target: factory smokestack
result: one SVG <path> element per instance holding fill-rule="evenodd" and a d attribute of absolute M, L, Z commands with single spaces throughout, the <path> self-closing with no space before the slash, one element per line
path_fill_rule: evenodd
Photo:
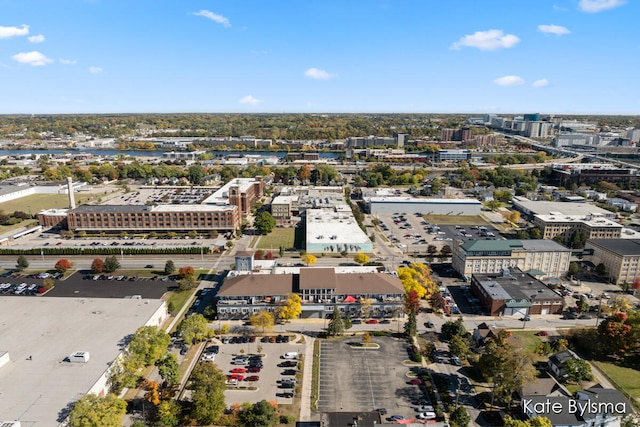
<path fill-rule="evenodd" d="M 70 209 L 75 209 L 76 207 L 75 199 L 74 195 L 72 178 L 71 177 L 67 177 L 68 193 L 69 201 L 69 205 Z"/>

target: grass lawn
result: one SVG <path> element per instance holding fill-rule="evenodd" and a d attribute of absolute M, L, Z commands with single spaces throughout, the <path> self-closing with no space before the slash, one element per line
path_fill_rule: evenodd
<path fill-rule="evenodd" d="M 182 308 L 186 302 L 195 291 L 194 289 L 187 291 L 170 291 L 165 294 L 165 298 L 167 302 L 167 305 L 172 304 L 173 306 L 174 313 L 178 313 Z"/>
<path fill-rule="evenodd" d="M 522 344 L 522 347 L 531 352 L 535 354 L 535 351 L 538 345 L 542 342 L 541 338 L 535 335 L 538 331 L 516 330 L 510 330 L 514 337 L 518 338 Z"/>
<path fill-rule="evenodd" d="M 485 225 L 489 225 L 481 216 L 450 215 L 424 215 L 425 220 L 435 224 L 442 225 Z"/>
<path fill-rule="evenodd" d="M 636 399 L 640 399 L 640 371 L 634 369 L 618 366 L 608 362 L 592 362 L 606 374 L 609 378 L 613 380 L 614 385 L 622 392 L 626 395 L 631 395 L 632 398 Z"/>
<path fill-rule="evenodd" d="M 295 228 L 274 228 L 272 232 L 265 236 L 261 236 L 260 240 L 258 241 L 257 248 L 262 249 L 271 249 L 277 252 L 280 247 L 287 249 L 294 247 L 295 232 Z"/>

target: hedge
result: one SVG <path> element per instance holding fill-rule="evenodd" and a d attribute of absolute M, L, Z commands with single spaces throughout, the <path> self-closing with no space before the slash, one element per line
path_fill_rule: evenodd
<path fill-rule="evenodd" d="M 159 248 L 109 247 L 79 248 L 75 247 L 71 248 L 48 248 L 16 249 L 0 248 L 0 255 L 38 255 L 42 254 L 47 255 L 116 255 L 120 254 L 131 255 L 170 254 L 208 254 L 211 252 L 209 247 L 175 247 Z"/>

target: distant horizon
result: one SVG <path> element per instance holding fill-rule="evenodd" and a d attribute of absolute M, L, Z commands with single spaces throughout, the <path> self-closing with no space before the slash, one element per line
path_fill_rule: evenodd
<path fill-rule="evenodd" d="M 640 11 L 640 2 L 627 0 L 519 0 L 451 0 L 444 2 L 417 0 L 322 0 L 266 2 L 262 0 L 217 1 L 99 0 L 3 0 L 0 21 L 0 76 L 6 83 L 0 90 L 0 114 L 436 114 L 465 114 L 469 111 L 504 115 L 511 111 L 553 111 L 558 115 L 589 115 L 632 116 L 640 114 L 640 86 L 636 80 L 640 62 L 640 43 L 634 31 Z"/>

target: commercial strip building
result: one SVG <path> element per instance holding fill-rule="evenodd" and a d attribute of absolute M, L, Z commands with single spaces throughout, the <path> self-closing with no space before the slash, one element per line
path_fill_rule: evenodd
<path fill-rule="evenodd" d="M 404 308 L 404 287 L 396 276 L 386 273 L 373 272 L 375 269 L 358 267 L 338 268 L 309 267 L 305 268 L 281 269 L 275 274 L 261 274 L 257 273 L 239 274 L 235 277 L 227 277 L 217 294 L 219 298 L 217 312 L 221 319 L 244 319 L 259 311 L 275 311 L 279 303 L 292 293 L 300 295 L 302 302 L 302 318 L 325 318 L 332 313 L 336 305 L 344 316 L 377 318 L 398 316 Z M 371 305 L 365 305 L 369 313 L 363 313 L 363 300 Z"/>
<path fill-rule="evenodd" d="M 369 237 L 359 226 L 354 217 L 350 207 L 344 203 L 333 208 L 317 209 L 307 209 L 306 214 L 306 251 L 310 253 L 339 253 L 345 251 L 352 253 L 369 253 L 373 252 L 373 243 Z"/>
<path fill-rule="evenodd" d="M 559 212 L 546 215 L 534 215 L 533 223 L 541 230 L 543 239 L 552 239 L 558 236 L 562 236 L 565 243 L 569 243 L 576 232 L 583 232 L 587 239 L 620 239 L 623 227 L 622 225 L 598 214 L 580 215 L 567 215 Z"/>
<path fill-rule="evenodd" d="M 594 265 L 602 264 L 605 266 L 606 276 L 610 282 L 617 284 L 621 284 L 625 282 L 632 283 L 638 277 L 640 277 L 640 239 L 596 239 L 592 240 L 588 240 L 585 246 L 585 252 L 594 251 L 590 258 Z"/>
<path fill-rule="evenodd" d="M 470 290 L 479 299 L 484 311 L 492 316 L 523 316 L 529 314 L 560 314 L 563 309 L 563 297 L 550 289 L 543 283 L 532 275 L 524 272 L 515 266 L 514 268 L 505 268 L 501 273 L 481 274 L 472 275 Z"/>
<path fill-rule="evenodd" d="M 516 267 L 541 279 L 548 278 L 560 278 L 566 274 L 570 265 L 571 250 L 552 240 L 470 240 L 454 243 L 452 258 L 452 266 L 454 270 L 469 279 L 473 274 L 500 273 L 506 268 Z"/>
<path fill-rule="evenodd" d="M 21 421 L 22 426 L 58 426 L 72 403 L 88 393 L 103 395 L 108 392 L 109 369 L 120 355 L 123 341 L 141 326 L 160 326 L 168 317 L 166 304 L 160 300 L 113 298 L 67 298 L 11 296 L 0 298 L 0 323 L 2 327 L 2 338 L 0 345 L 0 412 L 1 419 Z M 89 354 L 87 363 L 73 363 L 64 360 L 78 350 Z M 42 319 L 56 319 L 50 322 L 43 322 Z"/>
<path fill-rule="evenodd" d="M 396 213 L 432 215 L 452 215 L 476 216 L 481 214 L 482 203 L 475 199 L 443 199 L 431 198 L 395 197 L 380 197 L 375 196 L 364 198 L 366 209 L 370 214 L 375 215 L 379 214 L 386 215 L 390 215 Z"/>

